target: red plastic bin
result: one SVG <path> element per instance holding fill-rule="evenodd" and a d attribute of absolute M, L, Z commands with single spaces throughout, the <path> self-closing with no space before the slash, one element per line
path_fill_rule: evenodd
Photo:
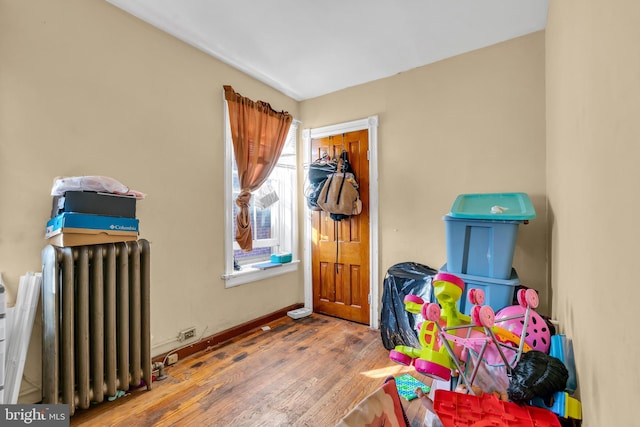
<path fill-rule="evenodd" d="M 475 396 L 439 389 L 435 391 L 434 404 L 434 409 L 444 427 L 458 427 L 462 426 L 487 427 L 562 427 L 556 415 L 548 410 L 531 406 L 520 406 L 512 402 L 501 401 L 492 394 L 486 393 L 480 396 Z"/>

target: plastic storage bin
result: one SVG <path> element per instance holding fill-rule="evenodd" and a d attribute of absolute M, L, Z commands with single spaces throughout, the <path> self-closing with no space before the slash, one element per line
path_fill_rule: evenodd
<path fill-rule="evenodd" d="M 490 305 L 495 313 L 507 306 L 512 305 L 515 288 L 521 283 L 515 269 L 511 269 L 509 279 L 497 279 L 454 273 L 449 270 L 448 264 L 445 264 L 439 271 L 454 274 L 465 282 L 465 288 L 462 296 L 459 302 L 459 311 L 465 314 L 469 315 L 473 304 L 470 303 L 467 296 L 470 289 L 481 289 L 485 295 L 485 305 Z"/>
<path fill-rule="evenodd" d="M 535 210 L 530 200 L 529 196 L 525 193 L 490 193 L 488 194 L 462 194 L 457 197 L 452 206 L 449 215 L 456 218 L 495 220 L 530 220 L 536 217 Z"/>
<path fill-rule="evenodd" d="M 502 221 L 465 219 L 455 218 L 447 215 L 442 218 L 445 222 L 447 263 L 449 272 L 455 274 L 465 274 L 500 279 L 510 279 L 513 259 L 519 225 L 523 223 L 523 220 L 516 220 Z"/>
<path fill-rule="evenodd" d="M 292 261 L 292 253 L 283 253 L 281 254 L 271 254 L 270 259 L 271 263 L 288 263 Z"/>

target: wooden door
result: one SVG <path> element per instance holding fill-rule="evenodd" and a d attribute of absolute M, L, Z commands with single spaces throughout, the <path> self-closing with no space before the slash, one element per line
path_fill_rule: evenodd
<path fill-rule="evenodd" d="M 348 152 L 348 157 L 359 185 L 359 192 L 363 206 L 361 214 L 335 222 L 328 213 L 315 210 L 312 214 L 312 255 L 313 311 L 364 324 L 370 324 L 370 312 L 369 293 L 370 289 L 369 240 L 369 172 L 368 149 L 368 129 L 312 140 L 312 160 L 319 158 L 325 152 L 337 158 L 344 149 Z"/>

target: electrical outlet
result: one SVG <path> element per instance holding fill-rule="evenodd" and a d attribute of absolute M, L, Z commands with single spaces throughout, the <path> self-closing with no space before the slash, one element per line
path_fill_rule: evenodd
<path fill-rule="evenodd" d="M 190 339 L 195 338 L 196 332 L 196 328 L 195 327 L 191 328 L 190 328 L 180 331 L 178 335 L 178 340 L 182 342 L 183 341 Z"/>
<path fill-rule="evenodd" d="M 177 353 L 173 353 L 173 354 L 168 355 L 167 360 L 167 365 L 171 365 L 175 364 L 178 360 L 178 355 Z"/>

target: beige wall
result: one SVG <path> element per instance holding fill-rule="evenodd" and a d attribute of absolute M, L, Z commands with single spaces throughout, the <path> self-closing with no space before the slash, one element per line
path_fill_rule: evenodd
<path fill-rule="evenodd" d="M 64 2 L 0 0 L 0 259 L 0 266 L 10 301 L 14 300 L 19 276 L 28 271 L 41 271 L 40 253 L 45 244 L 43 237 L 51 206 L 50 189 L 55 176 L 108 175 L 149 196 L 137 204 L 142 236 L 152 243 L 152 354 L 158 354 L 181 345 L 175 339 L 179 330 L 195 325 L 198 334 L 210 335 L 303 300 L 302 271 L 226 290 L 220 276 L 223 272 L 223 134 L 222 85 L 229 84 L 246 97 L 268 100 L 275 109 L 288 111 L 299 118 L 297 102 L 100 0 L 76 0 Z M 40 322 L 38 318 L 25 372 L 30 383 L 40 385 Z M 23 382 L 23 396 L 35 387 Z"/>
<path fill-rule="evenodd" d="M 547 93 L 547 156 L 551 241 L 551 258 L 555 316 L 559 319 L 565 333 L 574 339 L 580 392 L 584 414 L 584 427 L 639 426 L 637 405 L 638 400 L 638 344 L 635 315 L 640 297 L 637 268 L 640 231 L 635 225 L 640 204 L 638 200 L 640 145 L 640 52 L 638 48 L 640 3 L 632 1 L 552 1 L 546 33 Z"/>
<path fill-rule="evenodd" d="M 465 193 L 527 192 L 534 204 L 538 218 L 519 228 L 514 264 L 522 283 L 540 291 L 543 312 L 548 310 L 546 250 L 547 244 L 545 161 L 544 72 L 544 32 L 539 32 L 371 83 L 302 102 L 303 127 L 310 128 L 379 115 L 379 139 L 380 277 L 383 278 L 388 268 L 399 262 L 414 261 L 439 269 L 446 261 L 445 225 L 442 216 L 447 214 L 457 195 Z"/>

